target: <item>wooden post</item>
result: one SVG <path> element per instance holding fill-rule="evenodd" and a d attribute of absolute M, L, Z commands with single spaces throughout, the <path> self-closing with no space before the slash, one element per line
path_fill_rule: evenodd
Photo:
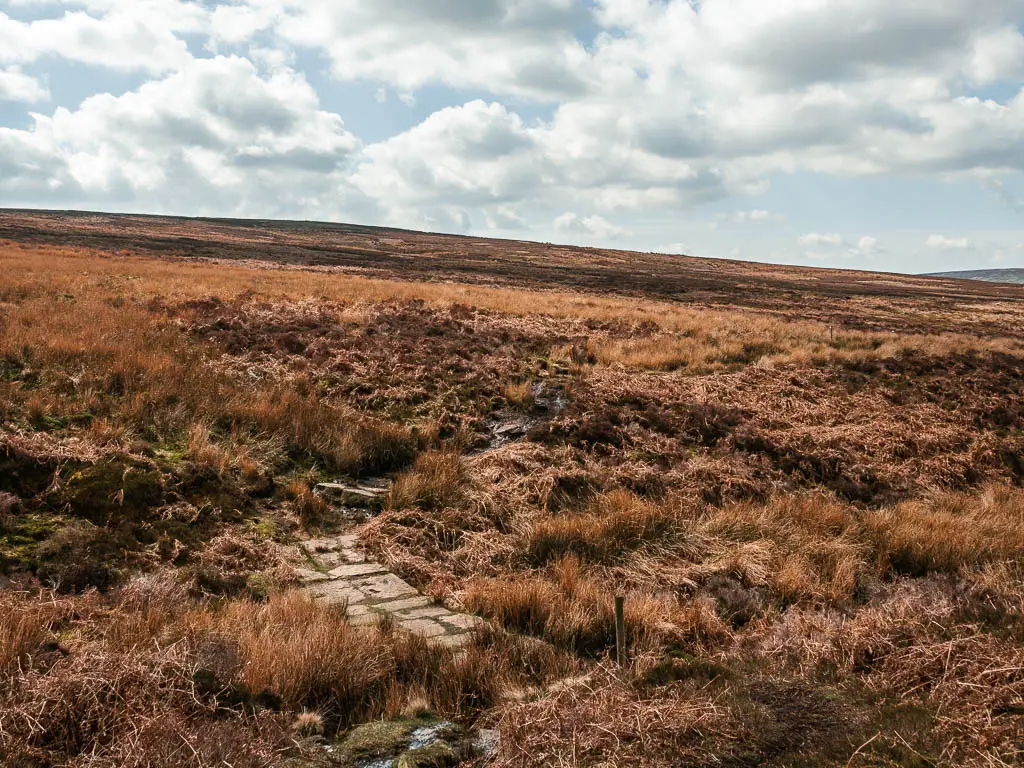
<path fill-rule="evenodd" d="M 615 596 L 615 603 L 616 644 L 617 658 L 617 662 L 619 666 L 624 666 L 626 662 L 626 643 L 624 617 L 624 596 Z"/>

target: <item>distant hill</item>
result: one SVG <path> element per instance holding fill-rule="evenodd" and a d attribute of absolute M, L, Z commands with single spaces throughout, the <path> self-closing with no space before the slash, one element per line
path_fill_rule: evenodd
<path fill-rule="evenodd" d="M 924 276 L 972 280 L 1001 283 L 1024 284 L 1024 269 L 1015 268 L 1011 269 L 980 270 L 933 273 Z"/>

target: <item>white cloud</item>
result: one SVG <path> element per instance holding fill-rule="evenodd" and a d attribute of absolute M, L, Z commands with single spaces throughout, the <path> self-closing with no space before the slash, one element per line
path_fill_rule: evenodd
<path fill-rule="evenodd" d="M 446 204 L 465 206 L 493 206 L 514 203 L 527 197 L 542 184 L 542 161 L 536 152 L 535 135 L 518 116 L 496 103 L 474 101 L 462 106 L 439 110 L 413 129 L 382 142 L 366 147 L 351 178 L 354 185 L 371 198 L 378 200 L 391 211 L 390 219 L 399 222 L 424 215 L 429 222 L 437 217 L 437 207 Z"/>
<path fill-rule="evenodd" d="M 632 234 L 630 230 L 612 224 L 600 216 L 596 215 L 582 217 L 575 213 L 567 212 L 556 218 L 554 224 L 556 231 L 565 234 L 592 236 L 600 240 L 608 240 L 620 238 Z"/>
<path fill-rule="evenodd" d="M 973 242 L 968 238 L 952 238 L 937 234 L 933 234 L 927 239 L 926 244 L 927 247 L 940 250 L 968 250 L 973 249 Z"/>
<path fill-rule="evenodd" d="M 998 178 L 987 177 L 983 177 L 981 184 L 986 189 L 997 199 L 1009 208 L 1018 212 L 1024 212 L 1024 201 L 1015 195 L 1011 190 L 1007 189 L 1002 180 Z"/>
<path fill-rule="evenodd" d="M 1024 74 L 1024 37 L 1018 29 L 1008 26 L 994 30 L 992 33 L 980 36 L 975 40 L 966 69 L 968 75 L 979 85 L 986 85 L 1003 80 L 1020 80 Z"/>
<path fill-rule="evenodd" d="M 489 229 L 496 230 L 515 230 L 526 229 L 527 225 L 523 217 L 517 207 L 512 205 L 504 205 L 486 209 L 484 212 L 486 222 Z"/>
<path fill-rule="evenodd" d="M 221 57 L 193 61 L 179 72 L 118 97 L 107 94 L 88 97 L 76 111 L 59 108 L 50 116 L 35 115 L 35 125 L 29 130 L 0 129 L 0 179 L 0 189 L 6 197 L 40 188 L 38 175 L 44 174 L 51 188 L 96 199 L 131 201 L 146 199 L 172 208 L 194 210 L 212 202 L 231 211 L 271 211 L 316 204 L 318 191 L 325 199 L 340 194 L 331 180 L 360 145 L 337 116 L 318 109 L 318 97 L 302 76 L 286 69 L 263 77 L 245 58 Z"/>
<path fill-rule="evenodd" d="M 693 250 L 688 244 L 681 242 L 677 242 L 655 248 L 655 252 L 659 253 L 679 255 L 687 255 L 693 252 Z"/>
<path fill-rule="evenodd" d="M 577 0 L 436 0 L 428 4 L 399 0 L 339 0 L 304 2 L 283 0 L 279 2 L 249 2 L 251 6 L 262 8 L 267 25 L 290 44 L 320 49 L 330 59 L 332 75 L 341 80 L 371 79 L 387 82 L 406 92 L 437 82 L 460 88 L 481 88 L 491 92 L 533 96 L 562 96 L 580 93 L 586 86 L 588 54 L 574 34 L 574 26 L 586 16 Z M 278 18 L 268 9 L 279 8 Z"/>
<path fill-rule="evenodd" d="M 194 31 L 202 26 L 203 14 L 196 5 L 194 13 L 181 9 L 176 15 L 165 9 L 161 13 L 150 4 L 134 2 L 113 7 L 109 12 L 95 16 L 82 11 L 69 11 L 59 18 L 48 18 L 26 22 L 15 20 L 0 11 L 0 63 L 31 63 L 48 56 L 57 56 L 74 61 L 120 70 L 140 70 L 156 74 L 179 68 L 187 63 L 191 58 L 185 41 L 176 36 L 175 31 Z"/>
<path fill-rule="evenodd" d="M 756 209 L 755 210 L 739 211 L 723 214 L 719 214 L 711 223 L 712 228 L 717 228 L 721 223 L 742 225 L 749 224 L 760 224 L 772 222 L 781 222 L 786 220 L 785 216 L 781 214 L 777 214 L 766 210 Z"/>
<path fill-rule="evenodd" d="M 881 251 L 878 238 L 870 236 L 863 236 L 858 242 L 856 251 L 858 254 L 869 255 L 874 255 L 880 253 Z"/>
<path fill-rule="evenodd" d="M 835 246 L 839 246 L 843 245 L 844 241 L 843 237 L 838 234 L 808 233 L 798 238 L 799 245 L 810 247 Z"/>
<path fill-rule="evenodd" d="M 39 79 L 25 74 L 18 67 L 0 68 L 0 101 L 39 102 L 50 98 L 49 90 Z"/>

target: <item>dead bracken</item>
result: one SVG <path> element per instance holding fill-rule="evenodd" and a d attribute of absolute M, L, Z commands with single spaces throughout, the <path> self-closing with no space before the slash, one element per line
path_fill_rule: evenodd
<path fill-rule="evenodd" d="M 252 262 L 253 226 L 138 219 L 126 236 L 106 218 L 3 213 L 0 222 L 0 683 L 0 764 L 7 766 L 307 768 L 374 764 L 528 766 L 991 766 L 1019 764 L 1024 734 L 1024 350 L 1016 334 L 1024 315 L 1019 289 L 910 279 L 900 286 L 827 270 L 811 283 L 796 269 L 723 264 L 718 273 L 692 260 L 638 254 L 646 268 L 625 270 L 621 254 L 523 245 L 513 266 L 490 244 L 410 233 L 389 248 L 363 231 L 287 230 Z M 614 595 L 624 595 L 628 664 L 616 668 Z M 418 621 L 457 644 L 416 635 Z"/>

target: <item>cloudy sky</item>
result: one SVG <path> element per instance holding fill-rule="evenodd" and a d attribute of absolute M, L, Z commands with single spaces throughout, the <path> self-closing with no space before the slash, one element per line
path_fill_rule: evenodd
<path fill-rule="evenodd" d="M 328 220 L 779 262 L 915 272 L 952 268 L 1024 267 L 1024 0 L 232 0 L 0 0 L 0 206 Z"/>

